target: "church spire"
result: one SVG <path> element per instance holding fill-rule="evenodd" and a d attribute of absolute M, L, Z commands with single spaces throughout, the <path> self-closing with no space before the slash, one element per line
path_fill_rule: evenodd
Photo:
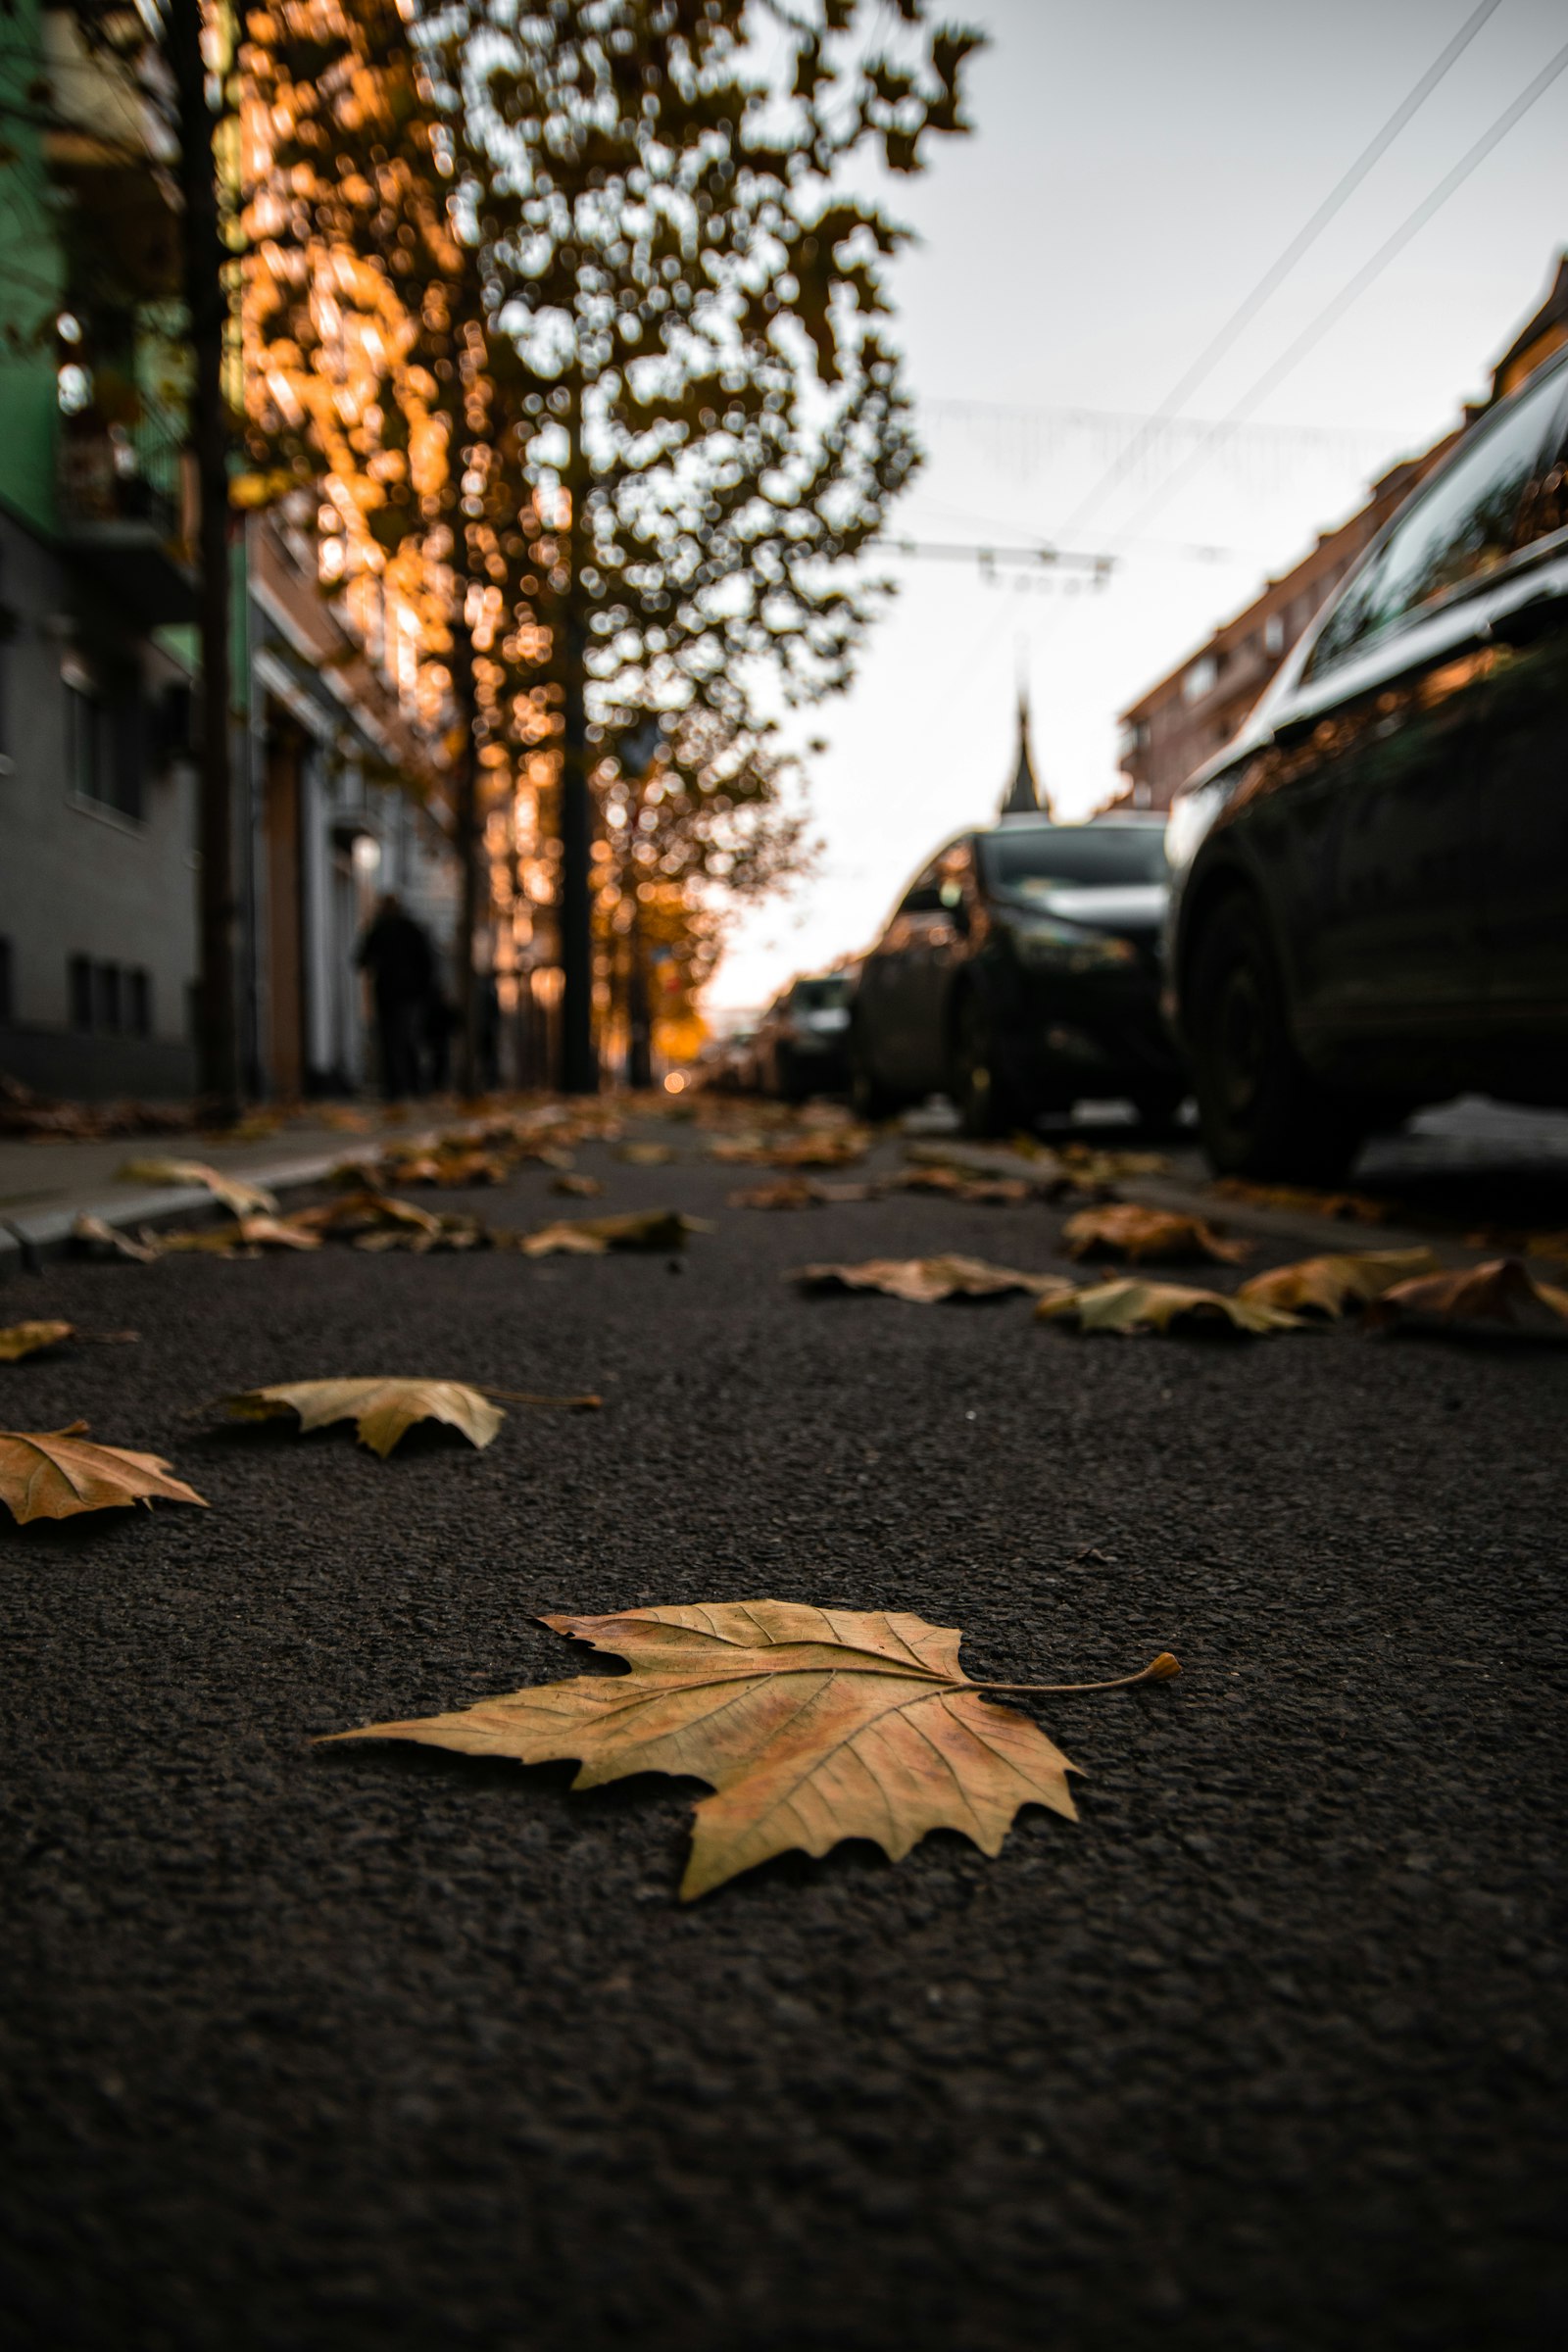
<path fill-rule="evenodd" d="M 1049 796 L 1042 793 L 1037 779 L 1031 749 L 1027 691 L 1020 688 L 1017 717 L 1017 757 L 1012 780 L 1000 805 L 1000 814 L 1052 815 Z"/>

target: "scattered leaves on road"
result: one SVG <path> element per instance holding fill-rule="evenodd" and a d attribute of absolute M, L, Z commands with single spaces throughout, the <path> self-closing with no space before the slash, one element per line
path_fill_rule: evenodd
<path fill-rule="evenodd" d="M 1322 1254 L 1261 1272 L 1240 1285 L 1239 1298 L 1303 1315 L 1334 1319 L 1340 1317 L 1348 1305 L 1365 1305 L 1399 1284 L 1437 1271 L 1437 1261 L 1429 1250 L 1417 1248 L 1411 1250 Z"/>
<path fill-rule="evenodd" d="M 54 1347 L 74 1335 L 74 1325 L 65 1321 L 37 1320 L 0 1328 L 0 1362 L 16 1362 L 46 1348 Z"/>
<path fill-rule="evenodd" d="M 317 1380 L 273 1385 L 240 1393 L 225 1400 L 234 1418 L 259 1421 L 296 1413 L 302 1434 L 347 1419 L 355 1420 L 359 1441 L 385 1458 L 412 1425 L 430 1418 L 456 1428 L 481 1450 L 494 1440 L 506 1415 L 476 1389 L 456 1382 L 415 1378 Z"/>
<path fill-rule="evenodd" d="M 1026 1272 L 961 1254 L 945 1254 L 912 1259 L 873 1259 L 857 1263 L 823 1263 L 805 1266 L 790 1276 L 804 1291 L 822 1293 L 869 1291 L 884 1294 L 911 1303 L 927 1304 L 955 1298 L 989 1298 L 1024 1292 L 1042 1298 L 1073 1292 L 1076 1286 L 1061 1276 Z"/>
<path fill-rule="evenodd" d="M 1537 1282 L 1516 1258 L 1498 1258 L 1472 1268 L 1406 1281 L 1385 1292 L 1368 1309 L 1367 1322 L 1377 1325 L 1418 1327 L 1562 1339 L 1568 1336 L 1568 1290 Z"/>
<path fill-rule="evenodd" d="M 204 1498 L 171 1473 L 171 1465 L 158 1456 L 86 1442 L 87 1423 L 78 1421 L 61 1430 L 44 1433 L 0 1432 L 0 1496 L 19 1523 L 54 1519 L 162 1498 L 207 1507 Z"/>
<path fill-rule="evenodd" d="M 605 1189 L 601 1180 L 588 1174 L 563 1172 L 553 1177 L 549 1189 L 554 1195 L 589 1199 L 601 1198 Z"/>
<path fill-rule="evenodd" d="M 1039 1190 L 1023 1178 L 978 1175 L 953 1165 L 931 1164 L 907 1167 L 889 1181 L 888 1190 L 920 1194 L 933 1194 L 964 1203 L 1023 1204 Z"/>
<path fill-rule="evenodd" d="M 1032 1802 L 1076 1819 L 1065 1774 L 1078 1770 L 1029 1719 L 984 1695 L 989 1690 L 1099 1690 L 1168 1678 L 1180 1669 L 1166 1652 L 1139 1675 L 1084 1686 L 974 1685 L 957 1664 L 961 1634 L 911 1616 L 760 1600 L 544 1618 L 553 1629 L 628 1662 L 626 1676 L 592 1675 L 527 1689 L 458 1711 L 333 1735 L 334 1740 L 396 1739 L 527 1763 L 578 1760 L 577 1788 L 650 1771 L 706 1780 L 717 1793 L 699 1801 L 681 1897 L 687 1901 L 794 1847 L 819 1857 L 847 1838 L 869 1838 L 897 1862 L 932 1830 L 956 1829 L 994 1859 L 1020 1806 Z"/>
<path fill-rule="evenodd" d="M 127 1161 L 117 1171 L 119 1180 L 173 1186 L 201 1186 L 210 1192 L 238 1217 L 261 1211 L 274 1212 L 278 1205 L 275 1196 L 265 1188 L 242 1178 L 226 1175 L 207 1163 L 194 1160 L 171 1158 L 146 1158 Z"/>
<path fill-rule="evenodd" d="M 682 1250 L 688 1233 L 712 1230 L 708 1222 L 671 1210 L 650 1210 L 572 1220 L 558 1220 L 522 1237 L 518 1247 L 528 1256 L 564 1253 L 599 1255 L 617 1250 Z"/>
<path fill-rule="evenodd" d="M 1250 1244 L 1220 1239 L 1202 1220 L 1185 1213 L 1129 1202 L 1109 1202 L 1082 1209 L 1067 1219 L 1062 1232 L 1067 1253 L 1077 1258 L 1103 1253 L 1117 1255 L 1132 1262 L 1185 1262 L 1203 1257 L 1234 1264 L 1250 1254 Z"/>
<path fill-rule="evenodd" d="M 1279 1308 L 1203 1289 L 1132 1279 L 1117 1279 L 1079 1289 L 1069 1287 L 1063 1296 L 1044 1298 L 1035 1312 L 1043 1320 L 1069 1319 L 1084 1333 L 1107 1332 L 1126 1335 L 1144 1331 L 1167 1331 L 1178 1325 L 1221 1332 L 1229 1330 L 1255 1336 L 1302 1328 L 1298 1317 Z"/>
<path fill-rule="evenodd" d="M 1385 1222 L 1389 1213 L 1389 1204 L 1375 1198 L 1347 1191 L 1324 1191 L 1286 1184 L 1260 1183 L 1235 1176 L 1216 1179 L 1208 1189 L 1221 1199 L 1291 1212 L 1303 1212 L 1331 1219 L 1370 1224 Z"/>

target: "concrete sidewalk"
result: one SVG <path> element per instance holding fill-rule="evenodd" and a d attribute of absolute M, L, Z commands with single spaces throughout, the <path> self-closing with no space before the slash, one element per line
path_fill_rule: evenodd
<path fill-rule="evenodd" d="M 118 1171 L 128 1162 L 145 1159 L 195 1160 L 282 1194 L 319 1183 L 341 1162 L 363 1150 L 459 1122 L 453 1104 L 420 1102 L 394 1118 L 375 1105 L 363 1112 L 369 1124 L 363 1134 L 302 1115 L 264 1138 L 234 1143 L 209 1140 L 198 1132 L 86 1140 L 0 1138 L 0 1276 L 66 1250 L 76 1218 L 87 1214 L 121 1230 L 166 1223 L 215 1209 L 214 1196 L 201 1186 L 161 1186 L 120 1180 Z"/>

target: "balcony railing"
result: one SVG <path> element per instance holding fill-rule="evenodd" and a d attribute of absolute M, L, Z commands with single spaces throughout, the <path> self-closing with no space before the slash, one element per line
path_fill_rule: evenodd
<path fill-rule="evenodd" d="M 168 419 L 149 414 L 128 424 L 104 425 L 90 416 L 63 419 L 59 450 L 58 497 L 62 522 L 69 531 L 91 531 L 107 526 L 139 526 L 150 538 L 163 543 L 179 538 L 181 521 L 181 455 L 178 435 Z"/>

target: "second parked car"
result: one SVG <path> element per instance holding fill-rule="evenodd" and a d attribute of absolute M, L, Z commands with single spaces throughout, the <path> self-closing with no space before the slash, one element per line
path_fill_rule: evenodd
<path fill-rule="evenodd" d="M 846 1043 L 849 1021 L 850 976 L 843 970 L 795 979 L 771 1002 L 759 1027 L 753 1046 L 754 1083 L 759 1091 L 790 1101 L 802 1101 L 815 1094 L 842 1092 L 848 1081 Z"/>
<path fill-rule="evenodd" d="M 869 1116 L 945 1090 L 954 1097 L 969 1133 L 1002 1134 L 1085 1097 L 1130 1097 L 1148 1124 L 1168 1124 L 1184 1096 L 1185 1078 L 1158 1005 L 1158 941 L 1167 904 L 1163 826 L 1138 818 L 1069 825 L 1020 815 L 950 841 L 909 884 L 863 965 L 852 1011 L 850 1053 L 856 1100 Z"/>

